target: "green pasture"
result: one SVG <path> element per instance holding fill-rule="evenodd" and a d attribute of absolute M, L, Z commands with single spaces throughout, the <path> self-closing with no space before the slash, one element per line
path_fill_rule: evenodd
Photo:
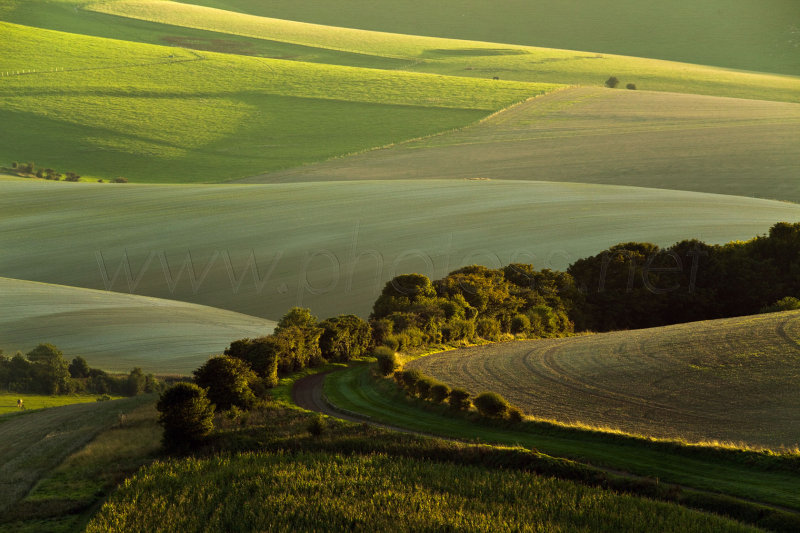
<path fill-rule="evenodd" d="M 0 35 L 7 53 L 0 54 L 0 72 L 36 72 L 0 77 L 0 120 L 5 126 L 0 133 L 0 158 L 7 167 L 13 161 L 34 161 L 39 165 L 107 180 L 121 175 L 135 181 L 214 182 L 300 164 L 463 126 L 503 107 L 553 89 L 554 85 L 537 85 L 324 65 L 193 51 L 81 36 L 0 23 Z"/>
<path fill-rule="evenodd" d="M 800 202 L 800 104 L 583 87 L 561 90 L 520 104 L 475 125 L 455 131 L 347 157 L 248 178 L 241 181 L 251 183 L 370 179 L 482 178 L 614 184 L 719 193 Z"/>
<path fill-rule="evenodd" d="M 447 408 L 427 409 L 405 399 L 404 395 L 391 380 L 376 381 L 370 374 L 370 368 L 365 364 L 329 374 L 324 383 L 325 395 L 332 404 L 341 408 L 368 416 L 372 421 L 433 435 L 479 442 L 525 446 L 555 457 L 564 457 L 619 471 L 623 471 L 689 487 L 736 496 L 764 503 L 800 509 L 800 476 L 792 472 L 766 469 L 720 458 L 678 455 L 652 446 L 645 440 L 637 441 L 619 439 L 599 432 L 554 426 L 516 428 L 477 423 L 462 417 L 446 415 Z"/>
<path fill-rule="evenodd" d="M 376 56 L 380 58 L 410 59 L 414 62 L 399 68 L 448 75 L 506 79 L 532 82 L 602 86 L 606 79 L 613 75 L 620 79 L 623 87 L 628 83 L 634 83 L 640 89 L 771 100 L 800 101 L 800 81 L 798 77 L 739 71 L 707 66 L 601 53 L 595 49 L 577 49 L 581 51 L 503 44 L 502 34 L 489 41 L 470 41 L 375 32 L 341 27 L 319 25 L 251 15 L 161 0 L 119 0 L 111 2 L 89 5 L 87 9 L 161 23 L 320 48 Z"/>
<path fill-rule="evenodd" d="M 435 2 L 402 2 L 382 0 L 344 0 L 337 2 L 314 0 L 299 2 L 291 0 L 180 0 L 188 4 L 196 4 L 263 16 L 336 26 L 418 35 L 621 54 L 776 73 L 800 75 L 800 8 L 794 0 L 666 0 L 662 2 L 582 0 L 566 2 L 558 0 L 508 0 L 501 2 L 486 0 L 439 0 Z"/>
<path fill-rule="evenodd" d="M 0 292 L 3 296 L 3 304 L 0 308 L 0 347 L 9 355 L 18 350 L 26 353 L 43 341 L 58 346 L 69 360 L 79 355 L 85 358 L 92 367 L 114 372 L 128 372 L 131 368 L 140 367 L 146 372 L 189 374 L 208 356 L 221 353 L 233 339 L 262 336 L 272 332 L 274 322 L 219 309 L 180 302 L 133 295 L 0 278 Z M 26 399 L 26 407 L 33 408 L 39 404 L 29 404 Z M 56 402 L 62 397 L 47 397 Z"/>
<path fill-rule="evenodd" d="M 460 266 L 479 263 L 496 268 L 511 262 L 533 263 L 538 268 L 564 269 L 573 262 L 620 242 L 649 241 L 665 246 L 693 237 L 713 244 L 754 237 L 779 221 L 800 222 L 800 205 L 730 196 L 629 187 L 514 181 L 452 180 L 330 182 L 257 185 L 156 185 L 47 182 L 42 180 L 0 180 L 0 275 L 11 278 L 138 294 L 202 304 L 275 320 L 293 306 L 306 306 L 321 318 L 347 313 L 367 315 L 385 282 L 401 273 L 419 272 L 437 280 Z M 30 345 L 43 341 L 37 333 Z"/>
<path fill-rule="evenodd" d="M 86 528 L 89 533 L 138 530 L 161 531 L 221 531 L 266 529 L 274 531 L 323 530 L 377 531 L 434 529 L 461 531 L 520 530 L 563 531 L 580 529 L 615 532 L 620 530 L 751 531 L 746 527 L 728 520 L 670 505 L 525 473 L 380 456 L 346 456 L 334 454 L 276 454 L 256 453 L 230 456 L 157 462 L 140 471 L 111 497 Z"/>

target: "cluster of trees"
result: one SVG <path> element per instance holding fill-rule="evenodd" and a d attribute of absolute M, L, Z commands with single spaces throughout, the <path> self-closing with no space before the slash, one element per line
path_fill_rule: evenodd
<path fill-rule="evenodd" d="M 747 241 L 737 241 L 722 245 L 709 245 L 697 240 L 684 240 L 664 250 L 651 243 L 625 243 L 614 246 L 594 256 L 577 261 L 567 269 L 582 296 L 570 316 L 579 329 L 601 331 L 651 327 L 693 321 L 746 315 L 773 310 L 791 309 L 793 300 L 800 296 L 800 224 L 778 223 L 766 234 Z"/>
<path fill-rule="evenodd" d="M 614 76 L 610 76 L 605 82 L 605 86 L 609 88 L 615 88 L 619 86 L 620 80 Z M 626 88 L 630 90 L 637 90 L 637 86 L 633 83 L 626 84 Z"/>
<path fill-rule="evenodd" d="M 479 338 L 491 341 L 518 336 L 530 338 L 562 336 L 573 332 L 573 324 L 569 317 L 570 310 L 580 296 L 575 289 L 575 284 L 568 274 L 549 270 L 535 271 L 531 265 L 511 264 L 499 270 L 475 265 L 462 268 L 435 282 L 420 274 L 401 275 L 388 282 L 374 305 L 370 318 L 375 342 L 396 350 L 431 344 L 473 341 Z"/>
<path fill-rule="evenodd" d="M 69 171 L 63 174 L 51 168 L 37 168 L 35 162 L 22 163 L 15 161 L 12 164 L 11 169 L 20 176 L 36 176 L 37 178 L 56 181 L 62 180 L 69 182 L 78 182 L 81 177 L 79 174 Z M 110 181 L 113 183 L 129 183 L 126 177 L 118 177 Z M 98 182 L 103 182 L 103 179 L 99 179 Z"/>
<path fill-rule="evenodd" d="M 261 380 L 261 386 L 272 387 L 276 385 L 279 377 L 287 375 L 307 367 L 319 366 L 325 362 L 345 362 L 367 354 L 372 346 L 372 334 L 369 324 L 359 317 L 352 315 L 344 315 L 327 319 L 321 322 L 307 309 L 293 307 L 278 323 L 272 335 L 253 339 L 247 338 L 233 341 L 223 354 L 245 361 Z"/>
<path fill-rule="evenodd" d="M 32 394 L 45 394 L 52 395 L 85 392 L 96 394 L 135 395 L 160 391 L 162 384 L 151 374 L 145 375 L 140 368 L 134 368 L 128 375 L 113 376 L 99 369 L 91 368 L 83 357 L 77 356 L 70 362 L 65 359 L 61 350 L 51 344 L 44 343 L 39 345 L 26 354 L 18 353 L 11 357 L 6 356 L 0 349 L 0 386 L 9 391 Z"/>

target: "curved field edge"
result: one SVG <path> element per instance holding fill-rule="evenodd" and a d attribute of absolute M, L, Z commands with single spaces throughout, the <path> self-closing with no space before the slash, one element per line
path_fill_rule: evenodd
<path fill-rule="evenodd" d="M 188 50 L 50 31 L 0 22 L 0 31 L 6 52 L 0 58 L 0 119 L 7 126 L 0 131 L 0 158 L 5 166 L 14 161 L 33 161 L 61 172 L 72 171 L 88 177 L 109 180 L 121 175 L 133 181 L 209 182 L 222 181 L 306 163 L 462 127 L 510 105 L 555 89 L 557 85 L 488 80 L 308 63 Z"/>
<path fill-rule="evenodd" d="M 720 195 L 625 187 L 516 181 L 439 180 L 334 182 L 258 185 L 119 185 L 9 180 L 0 183 L 0 276 L 138 294 L 201 304 L 274 319 L 293 306 L 309 307 L 321 318 L 348 313 L 367 315 L 385 282 L 404 272 L 419 272 L 435 280 L 464 265 L 480 263 L 495 268 L 514 261 L 563 270 L 568 264 L 620 242 L 652 242 L 663 246 L 694 237 L 713 244 L 754 237 L 779 221 L 800 222 L 800 205 Z"/>
<path fill-rule="evenodd" d="M 493 425 L 450 414 L 447 408 L 431 408 L 429 403 L 409 401 L 391 380 L 377 380 L 371 376 L 370 367 L 364 365 L 326 375 L 324 386 L 325 397 L 335 407 L 367 417 L 372 421 L 427 434 L 463 440 L 526 447 L 554 457 L 563 457 L 615 471 L 623 471 L 705 491 L 725 494 L 752 501 L 800 510 L 800 478 L 792 465 L 796 460 L 790 456 L 776 459 L 782 467 L 763 466 L 774 462 L 769 453 L 690 447 L 592 430 L 572 428 L 548 423 L 527 422 L 520 426 Z"/>
<path fill-rule="evenodd" d="M 90 6 L 93 10 L 157 22 L 322 48 L 390 58 L 411 59 L 412 63 L 399 67 L 404 69 L 450 75 L 508 79 L 572 85 L 602 85 L 610 75 L 616 75 L 624 84 L 634 83 L 641 89 L 771 100 L 800 101 L 800 77 L 737 71 L 707 66 L 597 53 L 593 51 L 581 52 L 487 42 L 468 41 L 395 34 L 320 25 L 249 15 L 211 8 L 160 0 L 119 0 Z"/>
<path fill-rule="evenodd" d="M 323 0 L 297 2 L 290 0 L 180 0 L 185 3 L 216 7 L 251 14 L 327 25 L 352 27 L 387 32 L 436 36 L 487 42 L 502 39 L 510 43 L 576 50 L 588 50 L 753 70 L 800 74 L 800 60 L 795 52 L 800 40 L 796 25 L 797 7 L 793 0 L 748 0 L 732 3 L 726 0 L 710 0 L 700 3 L 689 0 L 671 0 L 647 4 L 636 0 L 621 0 L 612 3 L 582 0 L 576 2 L 511 0 L 500 3 L 483 0 L 443 0 L 425 3 L 390 0 L 344 0 L 334 3 Z M 698 46 L 698 36 L 702 36 L 702 46 Z"/>
<path fill-rule="evenodd" d="M 112 371 L 126 371 L 139 366 L 147 372 L 187 374 L 199 366 L 210 355 L 221 353 L 231 341 L 238 338 L 263 336 L 273 332 L 275 322 L 220 309 L 174 301 L 127 294 L 0 278 L 0 295 L 4 303 L 0 310 L 0 348 L 10 355 L 18 350 L 26 352 L 44 341 L 59 347 L 68 359 L 81 355 L 94 367 Z"/>
<path fill-rule="evenodd" d="M 734 442 L 776 448 L 798 448 L 800 402 L 793 388 L 800 375 L 800 312 L 785 312 L 675 325 L 659 328 L 609 333 L 558 340 L 546 340 L 492 345 L 448 352 L 415 360 L 408 365 L 453 386 L 464 387 L 475 395 L 488 389 L 499 393 L 528 414 L 538 418 L 614 428 L 636 434 L 692 441 Z"/>
<path fill-rule="evenodd" d="M 369 179 L 461 179 L 467 177 L 627 185 L 777 199 L 800 202 L 800 141 L 800 105 L 796 104 L 644 91 L 627 91 L 582 87 L 555 91 L 504 110 L 466 128 L 352 156 L 239 180 L 248 183 Z"/>
<path fill-rule="evenodd" d="M 87 531 L 127 531 L 131 528 L 153 530 L 198 530 L 217 531 L 247 529 L 296 530 L 300 529 L 351 530 L 413 529 L 428 526 L 461 530 L 490 530 L 501 524 L 509 528 L 528 528 L 533 525 L 550 530 L 586 526 L 595 531 L 618 531 L 621 525 L 635 529 L 675 528 L 687 531 L 744 531 L 748 528 L 720 518 L 664 504 L 522 473 L 382 456 L 344 456 L 333 454 L 254 453 L 207 459 L 189 459 L 159 462 L 143 469 L 114 494 L 88 526 Z"/>

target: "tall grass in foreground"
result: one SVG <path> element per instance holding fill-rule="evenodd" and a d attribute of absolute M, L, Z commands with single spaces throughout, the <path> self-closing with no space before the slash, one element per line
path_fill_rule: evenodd
<path fill-rule="evenodd" d="M 129 531 L 237 531 L 258 530 L 281 531 L 385 531 L 389 530 L 486 531 L 509 530 L 544 531 L 680 531 L 685 532 L 756 531 L 731 521 L 670 505 L 522 473 L 452 465 L 383 456 L 351 457 L 323 454 L 291 454 L 276 453 L 159 462 L 141 471 L 122 486 L 88 525 L 87 532 Z"/>

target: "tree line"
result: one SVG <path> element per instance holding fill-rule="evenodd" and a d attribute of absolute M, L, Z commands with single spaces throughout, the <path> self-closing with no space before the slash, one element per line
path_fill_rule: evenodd
<path fill-rule="evenodd" d="M 0 386 L 11 392 L 34 394 L 57 395 L 78 393 L 107 394 L 133 396 L 144 393 L 160 392 L 162 385 L 153 374 L 145 374 L 139 367 L 132 369 L 128 375 L 116 376 L 99 369 L 91 368 L 83 357 L 77 356 L 71 362 L 64 358 L 63 352 L 52 344 L 42 343 L 26 354 L 19 352 L 10 358 L 0 350 Z"/>

